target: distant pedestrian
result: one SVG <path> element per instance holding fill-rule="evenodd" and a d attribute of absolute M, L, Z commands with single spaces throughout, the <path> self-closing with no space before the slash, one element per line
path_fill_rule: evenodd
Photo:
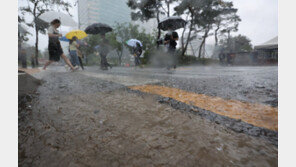
<path fill-rule="evenodd" d="M 233 65 L 234 60 L 235 58 L 235 54 L 233 53 L 228 53 L 226 59 L 227 61 L 227 65 Z"/>
<path fill-rule="evenodd" d="M 78 49 L 77 48 L 77 52 L 80 65 L 82 69 L 83 70 L 84 70 L 83 61 L 82 61 L 84 57 L 84 56 L 80 50 Z"/>
<path fill-rule="evenodd" d="M 142 48 L 139 42 L 137 42 L 135 48 L 134 46 L 133 51 L 135 59 L 135 65 L 136 67 L 141 65 L 140 57 L 142 53 Z"/>
<path fill-rule="evenodd" d="M 52 21 L 50 26 L 48 29 L 49 44 L 48 45 L 49 55 L 49 59 L 45 64 L 43 68 L 45 70 L 47 66 L 54 62 L 56 62 L 60 60 L 60 57 L 62 57 L 66 63 L 73 71 L 77 69 L 78 68 L 74 68 L 70 61 L 65 55 L 63 52 L 60 42 L 58 38 L 63 36 L 61 35 L 57 29 L 58 28 L 59 28 L 61 24 L 60 20 L 56 19 Z"/>
<path fill-rule="evenodd" d="M 21 60 L 22 68 L 27 68 L 27 57 L 26 50 L 25 49 L 21 49 Z"/>
<path fill-rule="evenodd" d="M 77 49 L 78 58 L 82 69 L 84 70 L 83 59 L 87 60 L 86 57 L 82 51 L 83 48 L 81 48 L 87 46 L 87 43 L 80 40 L 78 40 L 79 47 Z"/>
<path fill-rule="evenodd" d="M 35 68 L 35 57 L 33 53 L 31 56 L 31 64 L 32 68 Z"/>
<path fill-rule="evenodd" d="M 224 65 L 225 63 L 225 54 L 222 52 L 220 52 L 219 57 L 220 65 Z"/>
<path fill-rule="evenodd" d="M 105 34 L 101 34 L 101 38 L 102 38 L 99 49 L 99 53 L 101 58 L 101 69 L 104 70 L 108 70 L 108 67 L 112 68 L 112 67 L 107 61 L 107 56 L 109 52 L 109 46 L 110 48 L 109 41 L 105 38 Z"/>
<path fill-rule="evenodd" d="M 176 54 L 176 49 L 178 38 L 179 40 L 178 33 L 176 32 L 172 32 L 170 36 L 169 35 L 169 39 L 167 35 L 165 38 L 165 42 L 164 43 L 168 45 L 168 53 L 170 57 L 170 61 L 168 67 L 166 68 L 171 69 L 173 67 L 175 70 L 177 62 L 176 64 L 177 59 Z"/>
<path fill-rule="evenodd" d="M 74 68 L 78 68 L 79 65 L 80 67 L 79 57 L 78 59 L 78 54 L 77 49 L 78 51 L 79 44 L 77 44 L 77 38 L 75 35 L 69 42 L 69 51 L 71 59 L 71 62 L 74 67 Z"/>

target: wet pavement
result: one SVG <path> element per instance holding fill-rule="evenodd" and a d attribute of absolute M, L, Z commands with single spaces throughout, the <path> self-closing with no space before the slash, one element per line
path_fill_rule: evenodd
<path fill-rule="evenodd" d="M 278 99 L 278 66 L 266 66 L 262 67 L 254 66 L 232 67 L 210 66 L 200 66 L 198 67 L 179 67 L 176 71 L 171 71 L 161 68 L 148 68 L 135 70 L 132 68 L 116 68 L 103 73 L 108 74 L 123 76 L 143 77 L 160 80 L 159 85 L 177 88 L 188 91 L 213 96 L 217 96 L 226 99 L 232 99 L 247 102 L 267 104 L 276 107 Z M 98 71 L 97 68 L 88 68 L 88 71 L 94 72 Z"/>
<path fill-rule="evenodd" d="M 48 70 L 33 74 L 35 77 L 44 80 L 43 84 L 39 87 L 36 95 L 28 96 L 27 101 L 19 110 L 19 166 L 26 166 L 277 166 L 277 159 L 278 151 L 277 146 L 264 139 L 242 133 L 238 133 L 224 126 L 189 112 L 184 112 L 183 108 L 173 107 L 166 103 L 160 103 L 158 95 L 142 94 L 131 91 L 128 87 L 132 86 L 152 84 L 176 88 L 196 93 L 253 103 L 257 103 L 277 107 L 277 67 L 192 67 L 180 68 L 174 72 L 169 72 L 164 69 L 150 69 L 114 68 L 109 71 L 100 71 L 98 67 L 87 67 L 87 70 L 71 73 L 62 68 L 53 67 Z"/>

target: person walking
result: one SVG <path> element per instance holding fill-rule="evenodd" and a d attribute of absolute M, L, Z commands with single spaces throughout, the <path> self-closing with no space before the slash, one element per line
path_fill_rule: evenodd
<path fill-rule="evenodd" d="M 27 68 L 27 54 L 25 49 L 22 49 L 21 52 L 21 60 L 22 68 Z"/>
<path fill-rule="evenodd" d="M 86 59 L 86 57 L 83 53 L 81 49 L 83 49 L 81 48 L 87 46 L 87 43 L 80 40 L 78 40 L 79 47 L 77 49 L 77 53 L 80 64 L 82 69 L 84 70 L 83 59 Z"/>
<path fill-rule="evenodd" d="M 31 64 L 32 68 L 35 68 L 35 57 L 33 53 L 31 56 Z"/>
<path fill-rule="evenodd" d="M 83 61 L 82 61 L 84 57 L 84 56 L 80 50 L 78 49 L 77 48 L 77 53 L 79 62 L 82 69 L 83 70 L 84 70 Z"/>
<path fill-rule="evenodd" d="M 77 52 L 79 45 L 78 43 L 77 45 L 77 38 L 75 35 L 69 42 L 69 51 L 71 59 L 71 62 L 74 67 L 74 68 L 78 68 L 78 67 L 80 64 Z"/>
<path fill-rule="evenodd" d="M 56 19 L 49 24 L 51 24 L 49 28 L 48 29 L 48 33 L 49 41 L 48 45 L 49 55 L 49 59 L 45 64 L 43 68 L 45 71 L 48 65 L 49 66 L 51 63 L 56 62 L 60 60 L 60 57 L 62 57 L 66 63 L 71 69 L 73 71 L 77 70 L 78 68 L 76 67 L 74 68 L 70 61 L 65 55 L 63 52 L 60 42 L 58 38 L 63 36 L 61 35 L 57 29 L 58 28 L 59 28 L 61 24 L 60 20 Z"/>
<path fill-rule="evenodd" d="M 104 70 L 108 70 L 108 67 L 112 68 L 112 67 L 107 61 L 107 56 L 109 52 L 109 41 L 105 38 L 105 34 L 101 34 L 101 38 L 102 38 L 100 45 L 99 53 L 101 58 L 101 69 Z"/>
<path fill-rule="evenodd" d="M 177 42 L 175 41 L 178 41 L 179 37 L 178 38 L 178 33 L 176 32 L 172 32 L 170 36 L 165 38 L 165 42 L 164 43 L 168 45 L 168 53 L 170 57 L 171 60 L 167 68 L 168 70 L 172 68 L 172 66 L 175 70 L 176 67 L 177 62 L 176 64 L 176 62 L 177 60 L 175 52 L 176 50 Z"/>
<path fill-rule="evenodd" d="M 141 64 L 140 57 L 142 53 L 142 48 L 139 42 L 137 42 L 135 47 L 133 49 L 135 60 L 135 67 L 140 66 L 141 68 Z"/>

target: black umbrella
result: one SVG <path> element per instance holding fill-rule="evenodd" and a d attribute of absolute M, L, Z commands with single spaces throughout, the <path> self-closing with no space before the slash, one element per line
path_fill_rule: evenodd
<path fill-rule="evenodd" d="M 171 16 L 173 17 L 168 17 L 159 22 L 158 27 L 159 28 L 165 31 L 170 30 L 177 30 L 177 29 L 185 27 L 185 26 L 187 22 L 183 19 L 181 17 L 175 16 Z"/>
<path fill-rule="evenodd" d="M 104 34 L 113 30 L 109 25 L 101 23 L 95 23 L 91 25 L 86 28 L 85 31 L 88 34 Z"/>

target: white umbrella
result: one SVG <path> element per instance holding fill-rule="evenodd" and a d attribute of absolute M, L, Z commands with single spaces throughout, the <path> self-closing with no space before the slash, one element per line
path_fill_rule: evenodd
<path fill-rule="evenodd" d="M 77 23 L 74 21 L 72 17 L 64 13 L 60 12 L 59 12 L 49 11 L 51 12 L 47 12 L 39 16 L 41 17 L 38 17 L 44 21 L 49 23 L 55 19 L 59 19 L 60 20 L 62 25 L 64 26 L 77 27 Z"/>
<path fill-rule="evenodd" d="M 132 47 L 136 47 L 137 45 L 138 42 L 141 46 L 142 47 L 143 46 L 141 42 L 139 40 L 135 39 L 131 39 L 127 41 L 126 40 L 127 45 L 131 46 Z"/>

